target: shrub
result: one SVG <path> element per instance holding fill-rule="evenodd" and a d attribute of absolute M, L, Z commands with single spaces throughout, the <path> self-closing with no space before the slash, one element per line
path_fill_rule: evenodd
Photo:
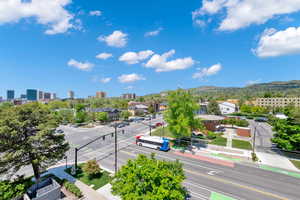
<path fill-rule="evenodd" d="M 101 169 L 96 161 L 97 160 L 92 160 L 88 161 L 85 165 L 84 163 L 83 170 L 90 178 L 94 177 L 98 175 L 100 175 L 101 171 Z"/>
<path fill-rule="evenodd" d="M 215 139 L 217 136 L 217 134 L 213 132 L 209 131 L 207 134 L 207 138 L 210 139 Z"/>
<path fill-rule="evenodd" d="M 3 200 L 10 200 L 23 195 L 26 191 L 33 183 L 30 179 L 26 179 L 20 178 L 20 179 L 13 182 L 7 181 L 0 181 L 0 199 Z"/>
<path fill-rule="evenodd" d="M 77 197 L 79 198 L 83 196 L 82 193 L 78 187 L 72 183 L 68 181 L 64 181 L 64 184 L 63 185 L 66 189 L 67 190 L 72 193 Z"/>
<path fill-rule="evenodd" d="M 252 158 L 253 163 L 254 162 L 257 162 L 258 160 L 258 158 L 256 154 L 252 152 L 251 154 Z"/>

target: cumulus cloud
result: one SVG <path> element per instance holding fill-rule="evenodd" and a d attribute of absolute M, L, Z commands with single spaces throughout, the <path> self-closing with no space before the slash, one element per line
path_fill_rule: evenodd
<path fill-rule="evenodd" d="M 232 31 L 249 26 L 253 24 L 263 24 L 278 15 L 289 14 L 300 10 L 300 0 L 250 0 L 202 0 L 202 7 L 196 10 L 192 14 L 193 20 L 200 19 L 206 19 L 204 17 L 222 13 L 218 16 L 224 16 L 222 12 L 225 12 L 225 16 L 220 23 L 219 30 L 224 31 L 228 30 Z"/>
<path fill-rule="evenodd" d="M 193 78 L 196 79 L 201 79 L 205 77 L 214 75 L 218 73 L 222 68 L 222 65 L 220 64 L 216 64 L 214 65 L 210 66 L 212 67 L 200 69 L 201 70 L 193 74 Z"/>
<path fill-rule="evenodd" d="M 124 74 L 118 77 L 119 82 L 124 83 L 130 83 L 135 82 L 141 80 L 146 80 L 143 76 L 135 73 L 131 73 L 133 74 Z"/>
<path fill-rule="evenodd" d="M 104 78 L 100 79 L 100 82 L 103 83 L 107 83 L 111 81 L 113 79 L 109 77 Z"/>
<path fill-rule="evenodd" d="M 116 30 L 110 35 L 106 36 L 102 36 L 98 37 L 98 40 L 101 41 L 105 42 L 108 46 L 117 47 L 119 48 L 122 47 L 126 46 L 128 39 L 127 34 L 122 32 L 123 31 Z"/>
<path fill-rule="evenodd" d="M 246 82 L 246 84 L 247 86 L 257 84 L 261 82 L 261 79 L 256 79 L 258 80 L 250 80 Z"/>
<path fill-rule="evenodd" d="M 72 20 L 74 19 L 74 15 L 73 15 L 64 8 L 72 2 L 71 0 L 33 0 L 29 1 L 13 0 L 2 0 L 0 3 L 0 24 L 12 23 L 16 23 L 23 19 L 30 18 L 34 18 L 38 24 L 46 25 L 49 28 L 44 32 L 50 35 L 62 33 L 68 32 L 67 31 L 72 28 L 76 28 L 76 26 L 72 24 Z"/>
<path fill-rule="evenodd" d="M 123 54 L 123 55 L 119 57 L 119 61 L 126 62 L 128 64 L 136 64 L 143 60 L 147 59 L 149 57 L 154 54 L 154 52 L 150 50 L 144 50 L 146 51 L 142 51 L 135 53 L 137 52 L 127 52 Z"/>
<path fill-rule="evenodd" d="M 266 29 L 262 35 L 258 43 L 258 47 L 257 48 L 253 50 L 256 55 L 260 57 L 272 57 L 290 54 L 299 54 L 300 52 L 300 27 L 290 27 L 285 30 L 281 31 L 278 31 L 274 29 Z"/>
<path fill-rule="evenodd" d="M 100 59 L 105 60 L 112 57 L 113 55 L 110 53 L 102 52 L 104 53 L 101 53 L 97 55 L 96 54 L 96 58 Z"/>
<path fill-rule="evenodd" d="M 168 61 L 166 60 L 175 54 L 175 50 L 171 50 L 161 55 L 157 54 L 153 55 L 149 60 L 144 66 L 148 68 L 154 68 L 156 72 L 164 72 L 177 70 L 181 70 L 186 69 L 194 65 L 195 61 L 190 57 L 180 58 L 174 60 Z"/>
<path fill-rule="evenodd" d="M 155 30 L 151 31 L 145 33 L 145 37 L 150 37 L 159 35 L 159 33 L 164 29 L 161 27 Z"/>
<path fill-rule="evenodd" d="M 93 10 L 95 11 L 90 11 L 89 14 L 91 16 L 101 16 L 102 14 L 103 13 L 99 10 Z"/>
<path fill-rule="evenodd" d="M 87 71 L 91 70 L 94 66 L 94 64 L 87 62 L 80 62 L 74 59 L 70 59 L 68 62 L 68 66 L 74 67 L 78 69 L 83 71 Z"/>

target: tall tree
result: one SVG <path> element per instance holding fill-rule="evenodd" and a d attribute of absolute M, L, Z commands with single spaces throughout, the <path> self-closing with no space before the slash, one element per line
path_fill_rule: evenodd
<path fill-rule="evenodd" d="M 194 99 L 190 93 L 185 91 L 181 89 L 178 90 L 173 92 L 169 92 L 168 101 L 168 108 L 165 113 L 164 117 L 168 124 L 168 127 L 170 131 L 175 137 L 179 139 L 183 137 L 191 137 L 191 134 L 193 130 L 194 129 L 199 125 L 200 127 L 200 120 L 195 119 L 195 111 L 200 108 L 199 107 Z"/>
<path fill-rule="evenodd" d="M 106 112 L 99 112 L 101 113 L 97 113 L 97 120 L 102 121 L 100 122 L 104 122 L 108 120 L 108 113 Z"/>
<path fill-rule="evenodd" d="M 65 153 L 69 148 L 68 144 L 65 140 L 63 134 L 56 134 L 55 129 L 59 126 L 54 115 L 46 106 L 36 103 L 31 103 L 23 105 L 9 108 L 0 113 L 0 174 L 7 174 L 12 175 L 22 167 L 24 166 L 31 165 L 33 169 L 35 178 L 39 180 L 41 168 L 42 170 L 54 164 L 63 158 Z"/>
<path fill-rule="evenodd" d="M 151 155 L 151 158 L 148 158 L 144 155 L 139 155 L 136 160 L 129 160 L 128 163 L 121 168 L 114 177 L 112 181 L 112 188 L 113 194 L 117 194 L 124 200 L 139 200 L 143 199 L 147 200 L 154 199 L 176 200 L 185 199 L 186 195 L 186 191 L 182 185 L 182 183 L 185 178 L 182 167 L 182 164 L 177 161 L 173 162 L 161 161 L 154 158 L 154 155 Z"/>
<path fill-rule="evenodd" d="M 126 120 L 132 115 L 131 112 L 130 112 L 126 110 L 125 110 L 121 112 L 121 117 Z"/>
<path fill-rule="evenodd" d="M 211 114 L 217 115 L 221 115 L 221 112 L 218 104 L 215 100 L 211 100 L 208 105 L 208 113 Z"/>

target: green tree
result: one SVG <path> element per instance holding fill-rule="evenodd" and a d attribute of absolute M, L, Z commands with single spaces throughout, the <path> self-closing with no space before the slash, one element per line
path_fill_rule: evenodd
<path fill-rule="evenodd" d="M 88 162 L 84 164 L 83 169 L 83 170 L 87 175 L 88 173 L 89 178 L 92 178 L 98 176 L 96 175 L 100 175 L 101 171 L 101 169 L 98 164 L 96 160 L 89 160 Z"/>
<path fill-rule="evenodd" d="M 246 104 L 242 105 L 240 108 L 240 111 L 243 113 L 251 113 L 252 112 L 251 107 L 250 105 L 244 105 Z"/>
<path fill-rule="evenodd" d="M 179 90 L 172 92 L 169 93 L 168 100 L 168 109 L 165 111 L 164 116 L 165 119 L 168 124 L 168 127 L 170 131 L 174 136 L 174 137 L 179 139 L 183 137 L 191 137 L 191 134 L 193 130 L 194 129 L 198 126 L 200 121 L 195 118 L 195 112 L 199 107 L 194 100 L 191 94 L 183 90 L 179 89 Z"/>
<path fill-rule="evenodd" d="M 291 119 L 285 120 L 281 119 L 277 119 L 273 124 L 274 131 L 276 132 L 272 141 L 278 145 L 278 147 L 282 148 L 286 150 L 295 151 L 300 151 L 300 126 L 299 124 L 295 124 L 293 120 Z"/>
<path fill-rule="evenodd" d="M 125 110 L 121 112 L 121 118 L 125 119 L 126 120 L 132 115 L 131 112 L 130 112 L 126 110 Z"/>
<path fill-rule="evenodd" d="M 102 122 L 108 121 L 108 113 L 106 112 L 101 112 L 97 113 L 97 120 L 101 121 Z"/>
<path fill-rule="evenodd" d="M 14 106 L 11 102 L 2 102 L 4 103 L 0 103 L 0 112 L 6 109 L 10 108 Z"/>
<path fill-rule="evenodd" d="M 48 104 L 49 108 L 53 110 L 58 109 L 65 108 L 69 108 L 69 106 L 68 102 L 64 101 L 56 100 L 54 101 L 50 101 Z"/>
<path fill-rule="evenodd" d="M 129 160 L 127 164 L 123 166 L 116 174 L 111 181 L 113 194 L 119 195 L 123 200 L 141 200 L 143 199 L 148 200 L 153 199 L 168 200 L 184 200 L 186 195 L 186 191 L 182 185 L 182 183 L 185 178 L 184 173 L 182 168 L 182 164 L 177 161 L 175 162 L 162 161 L 155 159 L 153 154 L 150 159 L 143 155 L 139 155 L 136 160 Z"/>
<path fill-rule="evenodd" d="M 218 104 L 215 100 L 211 100 L 208 105 L 208 106 L 207 110 L 209 114 L 217 115 L 221 115 L 221 112 Z"/>
<path fill-rule="evenodd" d="M 155 109 L 153 104 L 150 104 L 149 108 L 148 106 L 148 111 L 149 113 L 154 114 L 155 113 Z"/>
<path fill-rule="evenodd" d="M 80 103 L 78 104 L 76 104 L 75 107 L 76 112 L 83 112 L 85 109 L 85 105 Z"/>
<path fill-rule="evenodd" d="M 85 111 L 81 111 L 76 113 L 76 118 L 75 119 L 76 123 L 83 123 L 88 121 L 88 115 Z"/>
<path fill-rule="evenodd" d="M 60 123 L 73 123 L 75 119 L 74 118 L 74 111 L 70 109 L 63 109 L 61 110 L 60 110 L 56 112 L 56 116 L 57 116 Z"/>
<path fill-rule="evenodd" d="M 59 126 L 54 115 L 47 107 L 38 103 L 30 103 L 24 105 L 13 107 L 0 113 L 0 170 L 0 174 L 7 174 L 12 175 L 24 166 L 31 165 L 33 169 L 35 178 L 39 180 L 41 169 L 45 169 L 63 158 L 65 153 L 69 148 L 69 146 L 65 139 L 63 134 L 56 134 L 55 129 Z"/>

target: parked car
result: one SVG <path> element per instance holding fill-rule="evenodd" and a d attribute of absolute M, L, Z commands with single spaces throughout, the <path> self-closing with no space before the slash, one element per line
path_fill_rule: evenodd
<path fill-rule="evenodd" d="M 264 117 L 259 117 L 255 118 L 255 121 L 258 122 L 267 122 L 268 120 L 268 118 Z"/>
<path fill-rule="evenodd" d="M 117 128 L 122 128 L 126 126 L 124 123 L 121 123 L 117 125 Z"/>
<path fill-rule="evenodd" d="M 126 126 L 130 125 L 131 124 L 127 121 L 123 121 L 125 122 L 121 122 Z"/>
<path fill-rule="evenodd" d="M 64 133 L 64 131 L 60 129 L 56 130 L 56 133 Z"/>
<path fill-rule="evenodd" d="M 156 127 L 164 126 L 163 125 L 163 124 L 159 122 L 157 124 L 156 122 Z"/>

